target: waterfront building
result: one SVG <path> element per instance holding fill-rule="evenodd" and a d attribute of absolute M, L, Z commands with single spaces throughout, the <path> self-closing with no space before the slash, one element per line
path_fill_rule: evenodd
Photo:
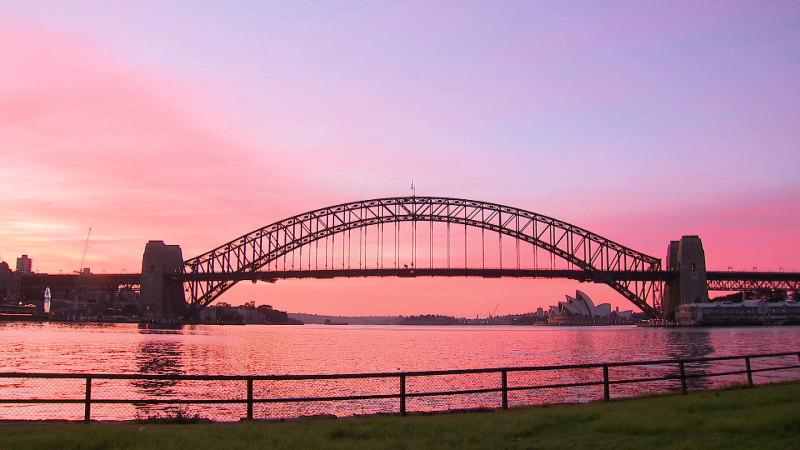
<path fill-rule="evenodd" d="M 685 326 L 752 325 L 781 325 L 800 324 L 800 304 L 796 301 L 789 301 L 769 302 L 763 299 L 757 299 L 738 302 L 712 302 L 688 304 L 678 306 L 676 313 L 676 321 L 678 325 Z"/>
<path fill-rule="evenodd" d="M 629 311 L 619 312 L 618 307 L 616 312 L 612 312 L 610 303 L 606 303 L 595 305 L 593 301 L 588 295 L 578 289 L 574 298 L 566 294 L 566 302 L 558 302 L 558 306 L 551 306 L 548 321 L 549 324 L 563 325 L 597 325 L 629 323 L 633 312 Z"/>
<path fill-rule="evenodd" d="M 16 263 L 16 272 L 20 274 L 32 273 L 32 260 L 28 256 L 24 254 L 19 258 L 17 258 Z"/>

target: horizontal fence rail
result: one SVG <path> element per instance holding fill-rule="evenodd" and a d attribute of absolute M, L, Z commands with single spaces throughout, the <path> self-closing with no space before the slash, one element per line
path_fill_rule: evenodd
<path fill-rule="evenodd" d="M 752 385 L 800 379 L 800 352 L 589 364 L 379 373 L 236 376 L 150 374 L 0 373 L 0 420 L 124 420 L 158 418 L 200 417 L 221 421 L 248 419 L 286 418 L 324 414 L 340 416 L 360 414 L 421 412 L 466 409 L 507 408 L 514 406 L 608 400 L 661 392 L 686 392 L 738 384 Z"/>

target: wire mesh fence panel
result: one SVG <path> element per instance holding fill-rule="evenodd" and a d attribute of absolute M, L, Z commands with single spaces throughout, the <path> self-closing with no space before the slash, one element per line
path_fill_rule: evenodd
<path fill-rule="evenodd" d="M 201 401 L 222 402 L 234 400 L 245 401 L 247 394 L 246 380 L 184 380 L 152 379 L 150 380 L 112 380 L 116 381 L 126 381 L 128 385 L 122 385 L 117 390 L 97 388 L 100 395 L 112 395 L 118 393 L 130 395 L 133 399 L 144 400 L 134 404 L 136 418 L 141 420 L 151 418 L 177 419 L 188 418 L 203 418 L 218 421 L 237 420 L 246 416 L 244 403 L 204 403 L 200 405 L 173 403 L 158 403 L 164 401 L 178 402 L 182 401 L 203 402 Z"/>
<path fill-rule="evenodd" d="M 576 396 L 583 396 L 590 400 L 603 395 L 603 372 L 601 367 L 587 367 L 585 368 L 571 368 L 523 371 L 509 371 L 508 376 L 508 387 L 512 390 L 509 399 L 510 406 L 523 405 L 553 404 L 580 401 L 575 399 Z M 515 390 L 519 388 L 541 388 L 546 386 L 564 386 L 556 389 Z M 570 398 L 566 399 L 565 394 Z M 577 384 L 581 386 L 573 386 Z"/>
<path fill-rule="evenodd" d="M 610 385 L 609 394 L 610 399 L 615 399 L 630 398 L 648 395 L 653 395 L 677 392 L 681 391 L 680 381 L 670 380 L 652 380 L 650 381 L 641 381 L 621 383 L 615 383 Z"/>
<path fill-rule="evenodd" d="M 645 395 L 650 395 L 682 391 L 680 364 L 672 363 L 666 364 L 613 366 L 609 368 L 609 379 L 610 383 L 609 392 L 609 398 L 627 398 Z"/>
<path fill-rule="evenodd" d="M 501 406 L 501 397 L 499 392 L 480 392 L 452 395 L 448 393 L 467 391 L 499 390 L 502 386 L 501 371 L 492 372 L 426 375 L 416 376 L 411 376 L 406 379 L 406 393 L 410 396 L 407 401 L 407 411 L 414 412 L 438 411 L 452 409 L 497 408 Z"/>
<path fill-rule="evenodd" d="M 220 422 L 224 422 L 240 420 L 246 416 L 244 405 L 226 404 L 179 403 L 169 404 L 156 404 L 148 402 L 137 402 L 132 404 L 102 403 L 92 403 L 91 408 L 91 421 L 143 421 L 158 420 L 179 422 L 206 419 Z"/>
<path fill-rule="evenodd" d="M 411 397 L 407 399 L 406 407 L 408 413 L 433 412 L 486 409 L 496 409 L 500 408 L 502 400 L 500 392 L 492 392 L 491 393 L 439 395 L 418 397 Z"/>
<path fill-rule="evenodd" d="M 734 359 L 728 360 L 711 361 L 706 364 L 705 371 L 701 373 L 702 377 L 698 379 L 697 383 L 702 385 L 704 389 L 724 388 L 731 386 L 747 384 L 748 380 L 746 365 L 744 359 Z"/>
<path fill-rule="evenodd" d="M 712 363 L 700 361 L 701 362 L 688 362 L 684 363 L 684 373 L 687 392 L 700 391 L 712 388 L 714 385 L 714 380 L 708 376 Z"/>
<path fill-rule="evenodd" d="M 390 395 L 399 393 L 399 377 L 383 377 L 379 378 L 341 378 L 270 380 L 254 380 L 254 398 L 268 399 L 291 398 L 328 397 L 363 396 L 370 395 Z"/>
<path fill-rule="evenodd" d="M 66 404 L 54 403 L 41 404 L 41 403 L 16 403 L 12 404 L 4 404 L 0 405 L 0 420 L 59 420 L 74 421 L 83 420 L 84 416 L 84 405 L 75 403 Z"/>
<path fill-rule="evenodd" d="M 83 399 L 85 391 L 85 380 L 81 378 L 44 378 L 17 377 L 13 378 L 0 378 L 0 397 L 7 398 L 48 399 Z"/>
<path fill-rule="evenodd" d="M 0 378 L 0 399 L 17 401 L 30 400 L 75 400 L 79 401 L 85 398 L 85 379 L 55 378 Z M 78 420 L 83 418 L 83 404 L 53 403 L 36 404 L 32 403 L 1 403 L 0 408 L 0 420 L 42 420 L 46 419 L 69 420 Z"/>
<path fill-rule="evenodd" d="M 391 373 L 386 374 L 253 377 L 166 377 L 89 374 L 30 374 L 0 373 L 0 420 L 147 420 L 151 419 L 235 421 L 246 418 L 261 419 L 277 419 L 325 415 L 344 416 L 389 413 L 422 412 L 479 409 L 562 403 L 577 403 L 680 391 L 694 391 L 740 384 L 760 384 L 800 379 L 800 361 L 797 353 L 682 360 L 582 366 L 490 369 L 444 373 L 438 372 Z"/>
<path fill-rule="evenodd" d="M 342 378 L 271 380 L 255 380 L 253 384 L 253 397 L 256 401 L 253 412 L 254 418 L 282 418 L 312 415 L 329 415 L 344 416 L 364 414 L 390 413 L 399 411 L 399 400 L 390 398 L 368 398 L 352 400 L 323 401 L 317 402 L 312 400 L 315 398 L 383 396 L 400 395 L 400 382 L 397 376 L 354 378 Z M 295 400 L 300 399 L 309 399 L 309 401 L 258 402 L 258 400 L 279 400 L 281 399 Z"/>
<path fill-rule="evenodd" d="M 436 392 L 445 392 L 484 389 L 497 389 L 501 387 L 501 375 L 500 371 L 492 372 L 446 374 L 417 375 L 406 377 L 406 392 L 409 394 L 414 394 Z"/>
<path fill-rule="evenodd" d="M 796 355 L 782 356 L 764 358 L 751 358 L 751 368 L 756 371 L 753 375 L 754 384 L 761 384 L 781 382 L 793 380 L 800 378 L 800 367 L 796 367 L 800 364 L 800 358 Z M 768 369 L 770 371 L 761 371 Z"/>
<path fill-rule="evenodd" d="M 531 386 L 541 386 L 566 384 L 603 382 L 603 374 L 602 367 L 579 367 L 577 368 L 559 368 L 542 370 L 520 371 L 510 371 L 508 377 L 508 383 L 509 387 Z M 588 387 L 586 389 L 598 389 Z"/>
<path fill-rule="evenodd" d="M 193 403 L 191 404 L 176 404 L 160 405 L 156 408 L 139 408 L 133 419 L 140 421 L 154 420 L 181 421 L 211 420 L 215 422 L 229 422 L 243 420 L 247 418 L 246 407 L 243 403 L 237 403 L 233 404 L 229 403 L 220 404 Z"/>
<path fill-rule="evenodd" d="M 283 402 L 277 403 L 255 403 L 254 408 L 254 419 L 258 420 L 269 419 L 288 419 L 308 417 L 332 416 L 341 417 L 363 415 L 386 414 L 395 414 L 399 411 L 397 399 L 391 400 L 381 399 L 383 400 L 346 400 L 324 401 Z"/>
<path fill-rule="evenodd" d="M 604 397 L 602 385 L 589 389 L 586 387 L 574 387 L 542 388 L 513 391 L 509 392 L 509 407 L 548 405 L 575 403 L 584 403 L 602 400 Z"/>

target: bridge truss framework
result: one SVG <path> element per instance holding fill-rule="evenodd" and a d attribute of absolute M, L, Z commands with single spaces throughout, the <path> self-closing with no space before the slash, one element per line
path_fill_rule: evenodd
<path fill-rule="evenodd" d="M 466 259 L 466 229 L 473 228 L 497 233 L 500 241 L 500 259 L 502 267 L 502 236 L 509 236 L 518 244 L 524 242 L 548 252 L 553 259 L 559 258 L 578 270 L 589 272 L 618 272 L 635 273 L 660 271 L 661 260 L 639 252 L 569 223 L 533 212 L 494 203 L 455 198 L 410 196 L 378 199 L 340 204 L 296 215 L 255 230 L 185 262 L 184 269 L 189 305 L 185 316 L 190 317 L 212 302 L 241 279 L 273 264 L 296 251 L 300 252 L 301 267 L 304 260 L 302 251 L 317 246 L 317 258 L 320 241 L 347 235 L 353 230 L 365 230 L 372 226 L 377 234 L 376 269 L 393 268 L 409 268 L 399 260 L 399 233 L 395 231 L 393 243 L 383 243 L 384 225 L 409 222 L 413 225 L 411 269 L 415 267 L 418 249 L 417 224 L 447 223 L 447 267 L 451 266 L 450 247 L 452 225 L 464 227 L 465 269 L 469 269 Z M 611 277 L 604 282 L 652 317 L 660 317 L 660 282 L 634 277 L 623 279 Z M 359 240 L 359 269 L 368 270 L 365 245 L 362 265 L 361 244 Z M 385 263 L 387 255 L 393 252 L 394 256 L 389 264 Z M 328 253 L 323 258 L 328 269 Z M 392 251 L 387 252 L 387 245 L 393 245 Z M 209 274 L 228 274 L 213 277 Z M 308 268 L 312 266 L 309 255 Z"/>

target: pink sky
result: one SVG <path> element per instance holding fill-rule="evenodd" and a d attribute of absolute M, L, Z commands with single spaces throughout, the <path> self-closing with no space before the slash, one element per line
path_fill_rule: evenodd
<path fill-rule="evenodd" d="M 342 1 L 329 7 L 239 2 L 224 7 L 217 2 L 7 2 L 0 8 L 0 79 L 0 256 L 11 263 L 23 253 L 32 256 L 36 271 L 55 273 L 78 269 L 88 227 L 93 231 L 86 263 L 95 272 L 139 271 L 144 244 L 151 238 L 181 245 L 187 258 L 284 217 L 335 203 L 406 194 L 413 178 L 419 195 L 439 195 L 497 202 L 559 218 L 661 259 L 669 241 L 690 233 L 703 237 L 709 268 L 800 269 L 800 180 L 797 169 L 800 162 L 800 61 L 794 56 L 800 45 L 800 6 L 795 2 L 650 3 L 617 2 L 601 5 L 458 2 L 352 5 Z M 555 280 L 288 280 L 274 285 L 239 285 L 222 299 L 235 304 L 251 300 L 291 311 L 333 313 L 486 315 L 499 303 L 498 313 L 520 313 L 556 303 L 579 287 L 598 301 L 630 309 L 630 304 L 606 287 Z"/>

